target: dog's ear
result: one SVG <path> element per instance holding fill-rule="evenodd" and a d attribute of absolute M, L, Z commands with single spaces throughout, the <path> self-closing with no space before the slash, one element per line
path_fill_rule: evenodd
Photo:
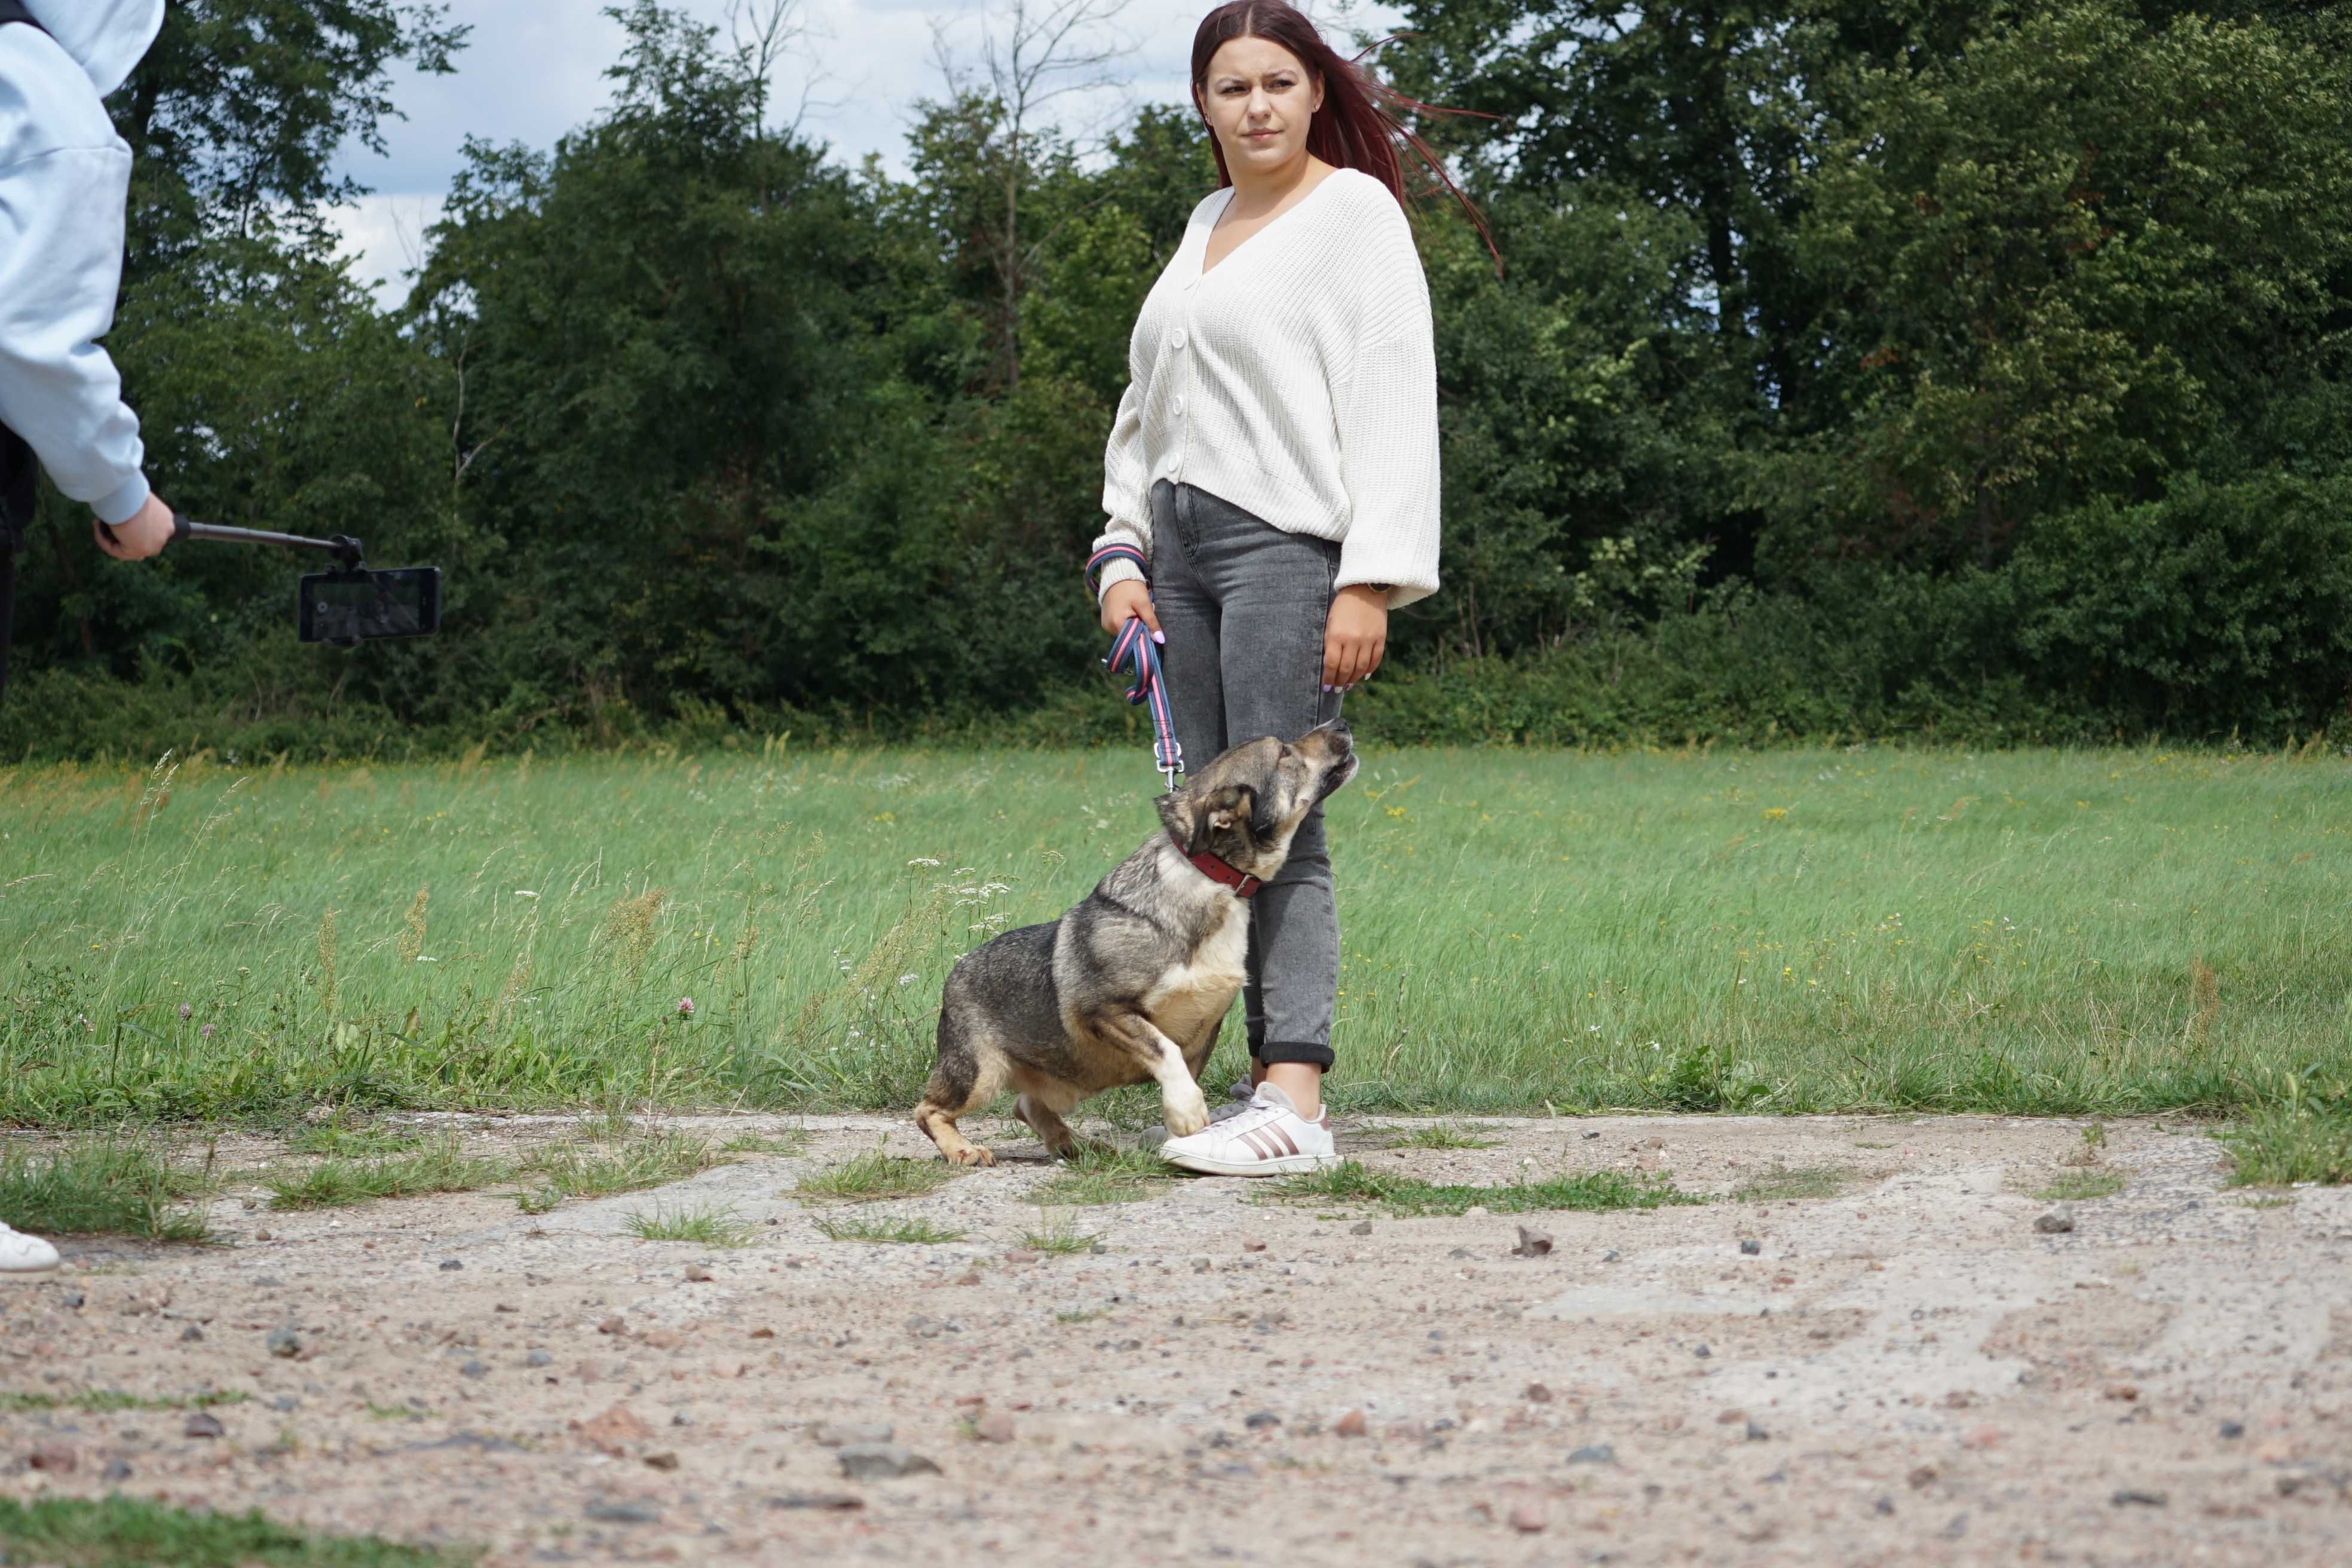
<path fill-rule="evenodd" d="M 1252 822 L 1258 794 L 1247 784 L 1234 784 L 1218 788 L 1197 805 L 1192 837 L 1186 840 L 1188 853 L 1198 853 L 1206 848 L 1213 835 L 1231 829 L 1235 824 Z"/>
<path fill-rule="evenodd" d="M 1156 798 L 1155 806 L 1165 828 L 1176 842 L 1186 847 L 1189 853 L 1193 845 L 1196 834 L 1194 803 L 1183 790 L 1171 790 Z"/>

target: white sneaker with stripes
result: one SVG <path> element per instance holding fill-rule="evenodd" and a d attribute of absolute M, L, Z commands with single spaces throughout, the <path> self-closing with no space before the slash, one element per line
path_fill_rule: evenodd
<path fill-rule="evenodd" d="M 1270 1083 L 1260 1085 L 1248 1106 L 1239 1115 L 1213 1123 L 1202 1132 L 1166 1141 L 1161 1149 L 1162 1159 L 1181 1168 L 1209 1174 L 1244 1176 L 1269 1176 L 1309 1172 L 1337 1164 L 1339 1159 L 1326 1117 L 1307 1121 L 1284 1092 Z"/>

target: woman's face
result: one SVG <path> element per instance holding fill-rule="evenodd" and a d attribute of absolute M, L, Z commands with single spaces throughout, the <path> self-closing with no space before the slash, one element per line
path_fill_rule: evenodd
<path fill-rule="evenodd" d="M 1204 79 L 1195 89 L 1200 107 L 1222 149 L 1228 171 L 1236 181 L 1277 174 L 1306 156 L 1310 117 L 1322 104 L 1322 89 L 1293 53 L 1270 40 L 1247 36 L 1226 42 L 1213 56 Z"/>

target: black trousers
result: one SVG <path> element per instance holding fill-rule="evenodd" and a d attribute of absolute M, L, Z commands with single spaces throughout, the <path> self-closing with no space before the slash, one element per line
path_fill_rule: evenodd
<path fill-rule="evenodd" d="M 5 426 L 0 426 L 0 699 L 5 699 L 9 655 L 13 641 L 13 611 L 16 555 L 33 520 L 37 470 L 37 460 L 28 445 Z"/>

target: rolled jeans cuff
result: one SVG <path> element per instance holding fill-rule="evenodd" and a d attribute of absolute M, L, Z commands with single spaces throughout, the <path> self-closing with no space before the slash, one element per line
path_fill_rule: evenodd
<path fill-rule="evenodd" d="M 1269 1041 L 1253 1045 L 1251 1054 L 1264 1064 L 1292 1063 L 1313 1064 L 1327 1072 L 1337 1059 L 1333 1049 L 1327 1044 L 1319 1044 Z"/>

